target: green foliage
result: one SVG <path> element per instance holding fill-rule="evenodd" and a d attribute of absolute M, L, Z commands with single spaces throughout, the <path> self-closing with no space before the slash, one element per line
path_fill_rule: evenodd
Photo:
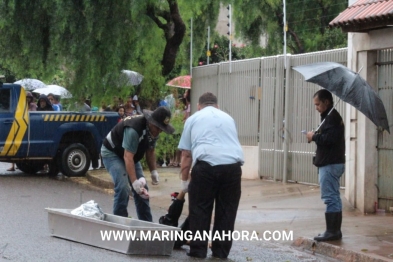
<path fill-rule="evenodd" d="M 210 48 L 211 54 L 209 59 L 209 63 L 218 63 L 223 61 L 227 61 L 229 58 L 229 40 L 227 36 L 222 36 L 214 35 L 212 43 Z M 243 44 L 232 44 L 231 48 L 232 56 L 231 60 L 238 60 L 251 58 L 258 57 L 263 55 L 264 51 L 260 46 L 255 46 Z M 207 57 L 206 52 L 199 58 L 199 65 L 203 65 L 207 64 Z"/>
<path fill-rule="evenodd" d="M 190 27 L 190 17 L 194 19 L 194 34 L 198 35 L 200 30 L 204 32 L 208 23 L 214 26 L 219 9 L 219 3 L 215 1 L 157 0 L 138 1 L 134 0 L 122 1 L 90 1 L 86 0 L 76 1 L 48 0 L 22 0 L 18 1 L 0 1 L 0 49 L 2 54 L 1 67 L 13 72 L 18 79 L 25 78 L 37 78 L 47 83 L 54 83 L 67 87 L 76 99 L 83 97 L 91 97 L 93 104 L 99 104 L 103 101 L 110 103 L 113 96 L 124 96 L 132 94 L 137 90 L 132 87 L 118 85 L 117 80 L 122 69 L 127 69 L 139 72 L 144 76 L 144 80 L 138 89 L 140 97 L 147 99 L 156 99 L 162 90 L 168 90 L 165 84 L 168 79 L 162 75 L 162 65 L 164 49 L 167 43 L 164 32 L 147 14 L 148 6 L 153 9 L 163 23 L 164 14 L 169 11 L 169 4 L 178 2 L 180 12 L 188 28 Z M 181 60 L 175 64 L 177 69 L 189 73 L 189 33 L 186 33 L 182 49 L 177 54 Z M 194 50 L 200 50 L 198 38 L 194 38 Z"/>
<path fill-rule="evenodd" d="M 294 54 L 332 49 L 339 47 L 346 46 L 346 35 L 339 30 L 335 29 L 329 29 L 328 24 L 341 12 L 347 7 L 347 1 L 323 0 L 288 0 L 286 3 L 286 18 L 288 27 L 287 36 L 287 52 Z M 236 37 L 241 37 L 255 46 L 260 44 L 260 39 L 262 34 L 266 39 L 265 51 L 266 55 L 274 55 L 283 53 L 283 11 L 282 0 L 244 1 L 246 0 L 226 0 L 225 4 L 232 3 L 233 16 L 236 27 Z"/>
<path fill-rule="evenodd" d="M 13 2 L 2 1 L 0 10 L 1 16 L 0 21 L 1 29 L 0 44 L 5 54 L 3 62 L 6 67 L 16 73 L 19 78 L 28 77 L 38 78 L 46 82 L 52 81 L 55 74 L 63 73 L 62 85 L 66 86 L 77 98 L 83 96 L 93 96 L 93 100 L 101 100 L 103 96 L 109 98 L 115 95 L 127 93 L 129 87 L 118 87 L 114 81 L 120 74 L 120 69 L 130 69 L 144 73 L 145 68 L 150 71 L 153 65 L 159 68 L 159 62 L 151 57 L 160 57 L 162 52 L 159 48 L 163 46 L 162 41 L 152 41 L 159 34 L 158 29 L 154 27 L 145 31 L 143 41 L 137 42 L 141 32 L 137 34 L 132 28 L 152 25 L 148 18 L 135 20 L 130 19 L 130 10 L 135 7 L 132 1 L 121 1 L 115 3 L 111 1 L 39 1 L 25 1 Z M 146 84 L 151 84 L 157 81 L 148 79 Z M 137 49 L 132 48 L 130 43 L 136 43 Z M 153 74 L 149 74 L 159 80 L 161 79 Z M 150 42 L 149 46 L 142 45 Z M 153 43 L 157 48 L 152 48 Z M 13 43 L 6 46 L 5 43 Z"/>
<path fill-rule="evenodd" d="M 341 48 L 347 47 L 347 35 L 343 33 L 341 29 L 339 28 L 334 28 L 326 31 L 320 43 L 324 44 L 324 50 Z"/>
<path fill-rule="evenodd" d="M 166 94 L 171 90 L 164 84 L 169 80 L 179 75 L 190 74 L 190 61 L 191 17 L 193 38 L 192 49 L 193 53 L 192 66 L 197 66 L 199 61 L 206 61 L 206 51 L 207 27 L 215 28 L 221 3 L 231 3 L 236 31 L 236 38 L 241 38 L 246 45 L 245 47 L 233 47 L 233 60 L 281 53 L 283 49 L 282 0 L 227 0 L 223 1 L 205 0 L 164 0 L 92 1 L 86 0 L 74 1 L 52 0 L 23 0 L 13 1 L 5 0 L 0 2 L 0 48 L 2 56 L 0 67 L 7 75 L 13 75 L 18 79 L 27 78 L 37 78 L 48 84 L 57 84 L 67 87 L 76 99 L 83 97 L 91 97 L 93 104 L 98 105 L 102 102 L 111 103 L 113 96 L 126 96 L 137 92 L 142 99 L 157 100 L 162 94 Z M 329 0 L 291 0 L 287 2 L 288 38 L 288 52 L 298 53 L 329 49 L 346 45 L 346 35 L 336 29 L 332 30 L 327 28 L 328 23 L 346 7 L 346 3 Z M 160 22 L 165 24 L 170 5 L 177 2 L 180 15 L 186 27 L 186 32 L 180 46 L 180 50 L 172 54 L 176 59 L 174 68 L 170 74 L 163 74 L 164 51 L 168 44 L 167 33 L 149 15 L 148 10 L 153 10 Z M 139 72 L 145 77 L 142 83 L 139 87 L 124 86 L 117 84 L 121 69 L 127 69 Z M 224 37 L 213 36 L 211 44 L 216 40 L 220 47 L 228 46 Z M 225 60 L 227 50 L 216 50 L 217 61 Z M 267 44 L 263 49 L 259 47 L 261 35 L 266 36 Z"/>
<path fill-rule="evenodd" d="M 178 146 L 181 134 L 183 130 L 184 125 L 183 120 L 183 114 L 179 112 L 179 113 L 173 112 L 172 113 L 173 116 L 170 123 L 175 129 L 175 133 L 172 135 L 167 134 L 163 132 L 159 135 L 159 138 L 157 142 L 155 151 L 156 153 L 156 158 L 159 159 L 164 159 L 173 157 L 177 150 L 177 146 Z M 182 109 L 177 109 L 180 110 Z"/>

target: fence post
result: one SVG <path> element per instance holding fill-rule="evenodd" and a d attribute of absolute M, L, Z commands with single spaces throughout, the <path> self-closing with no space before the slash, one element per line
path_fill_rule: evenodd
<path fill-rule="evenodd" d="M 288 163 L 288 150 L 290 141 L 290 135 L 288 131 L 289 125 L 289 115 L 290 115 L 289 111 L 290 89 L 290 73 L 291 69 L 290 56 L 288 56 L 284 59 L 288 60 L 284 62 L 287 64 L 285 71 L 285 98 L 284 121 L 284 139 L 283 152 L 284 156 L 283 163 L 283 183 L 287 183 Z"/>

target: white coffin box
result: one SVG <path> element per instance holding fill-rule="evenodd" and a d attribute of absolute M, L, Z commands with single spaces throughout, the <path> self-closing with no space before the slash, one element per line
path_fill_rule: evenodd
<path fill-rule="evenodd" d="M 173 227 L 135 219 L 122 217 L 109 214 L 105 214 L 104 220 L 100 220 L 71 214 L 72 209 L 62 209 L 46 208 L 48 215 L 49 232 L 53 236 L 70 240 L 94 246 L 127 254 L 140 255 L 163 255 L 170 256 L 174 247 L 176 231 L 180 231 L 180 228 Z M 143 240 L 142 236 L 147 236 Z M 118 239 L 115 239 L 115 233 Z M 109 234 L 111 234 L 108 240 Z"/>

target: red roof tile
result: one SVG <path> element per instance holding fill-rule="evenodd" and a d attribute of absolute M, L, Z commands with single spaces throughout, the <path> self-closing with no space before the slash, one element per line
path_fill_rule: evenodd
<path fill-rule="evenodd" d="M 359 0 L 356 2 L 341 13 L 333 20 L 329 24 L 330 27 L 341 27 L 344 32 L 364 32 L 369 31 L 373 29 L 377 29 L 386 27 L 389 25 L 393 25 L 393 0 Z"/>

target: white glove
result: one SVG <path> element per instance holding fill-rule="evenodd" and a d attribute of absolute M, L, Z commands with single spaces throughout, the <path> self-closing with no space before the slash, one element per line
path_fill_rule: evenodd
<path fill-rule="evenodd" d="M 140 195 L 141 194 L 144 192 L 142 190 L 146 184 L 146 181 L 144 177 L 142 177 L 136 180 L 132 183 L 132 186 L 136 193 Z"/>
<path fill-rule="evenodd" d="M 152 172 L 151 170 L 151 174 L 152 184 L 154 185 L 158 185 L 159 183 L 159 175 L 157 170 L 153 170 Z"/>
<path fill-rule="evenodd" d="M 188 191 L 189 181 L 187 180 L 188 181 L 183 181 L 182 179 L 181 184 L 181 188 L 184 193 L 187 193 Z"/>
<path fill-rule="evenodd" d="M 145 178 L 146 177 L 142 177 L 137 180 L 141 181 L 143 188 L 147 183 L 147 182 Z"/>

